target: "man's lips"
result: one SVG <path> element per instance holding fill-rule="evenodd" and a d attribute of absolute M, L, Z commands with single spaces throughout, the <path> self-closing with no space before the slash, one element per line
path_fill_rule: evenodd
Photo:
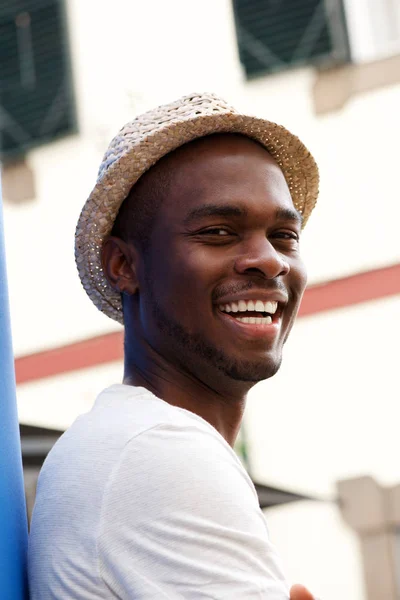
<path fill-rule="evenodd" d="M 272 340 L 279 334 L 282 324 L 282 318 L 283 312 L 288 302 L 288 295 L 286 291 L 279 289 L 268 289 L 250 288 L 252 289 L 235 290 L 236 293 L 229 293 L 219 296 L 215 303 L 215 307 L 217 314 L 223 321 L 227 325 L 238 335 L 244 336 L 248 339 L 252 338 L 261 339 Z"/>
<path fill-rule="evenodd" d="M 217 314 L 223 321 L 227 325 L 238 335 L 244 336 L 247 338 L 271 340 L 272 341 L 278 334 L 281 328 L 282 320 L 282 309 L 278 309 L 270 321 L 267 319 L 263 319 L 264 322 L 244 322 L 238 319 L 238 317 L 244 317 L 247 313 L 226 313 L 217 308 Z"/>

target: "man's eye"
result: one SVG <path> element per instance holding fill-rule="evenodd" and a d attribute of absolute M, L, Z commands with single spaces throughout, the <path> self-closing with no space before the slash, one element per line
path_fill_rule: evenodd
<path fill-rule="evenodd" d="M 226 229 L 218 227 L 214 227 L 216 228 L 210 228 L 206 230 L 201 231 L 200 234 L 203 235 L 215 235 L 221 237 L 229 236 L 230 232 Z"/>
<path fill-rule="evenodd" d="M 296 232 L 290 231 L 278 231 L 273 234 L 273 237 L 280 239 L 289 240 L 299 241 L 299 236 Z"/>

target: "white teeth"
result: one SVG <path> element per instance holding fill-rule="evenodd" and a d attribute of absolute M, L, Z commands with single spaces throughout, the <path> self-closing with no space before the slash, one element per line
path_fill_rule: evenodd
<path fill-rule="evenodd" d="M 236 317 L 236 321 L 237 320 L 244 323 L 253 324 L 268 325 L 272 323 L 272 319 L 269 315 L 268 317 Z"/>
<path fill-rule="evenodd" d="M 228 304 L 223 305 L 219 305 L 219 309 L 224 312 L 230 313 L 231 312 L 242 312 L 251 311 L 262 312 L 266 312 L 272 315 L 276 313 L 278 306 L 278 302 L 274 301 L 266 301 L 266 302 L 259 300 L 255 301 L 251 300 L 247 301 L 241 300 L 237 302 L 232 302 Z"/>
<path fill-rule="evenodd" d="M 269 302 L 264 302 L 264 311 L 271 314 L 275 314 L 276 311 L 278 306 L 278 303 L 273 301 L 267 301 Z"/>

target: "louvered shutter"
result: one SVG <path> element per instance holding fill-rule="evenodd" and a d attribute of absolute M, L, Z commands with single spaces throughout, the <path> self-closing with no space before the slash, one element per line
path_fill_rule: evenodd
<path fill-rule="evenodd" d="M 300 65 L 318 63 L 339 63 L 348 61 L 350 57 L 342 0 L 233 0 L 240 59 L 248 77 L 282 70 Z"/>
<path fill-rule="evenodd" d="M 75 128 L 74 107 L 69 71 L 67 41 L 63 0 L 1 0 L 0 5 L 0 152 L 3 159 L 23 153 L 30 148 L 72 132 Z"/>

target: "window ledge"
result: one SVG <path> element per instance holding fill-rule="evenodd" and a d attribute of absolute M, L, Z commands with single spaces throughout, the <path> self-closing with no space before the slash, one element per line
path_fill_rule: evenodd
<path fill-rule="evenodd" d="M 20 203 L 32 200 L 35 198 L 35 179 L 33 171 L 29 165 L 25 162 L 25 158 L 21 160 L 3 165 L 2 178 L 3 196 L 4 200 L 14 204 Z"/>
<path fill-rule="evenodd" d="M 363 64 L 351 64 L 317 72 L 317 75 L 313 90 L 314 109 L 317 115 L 322 115 L 339 110 L 344 107 L 350 99 L 362 93 L 398 83 L 400 83 L 400 54 L 395 56 L 381 60 Z"/>

